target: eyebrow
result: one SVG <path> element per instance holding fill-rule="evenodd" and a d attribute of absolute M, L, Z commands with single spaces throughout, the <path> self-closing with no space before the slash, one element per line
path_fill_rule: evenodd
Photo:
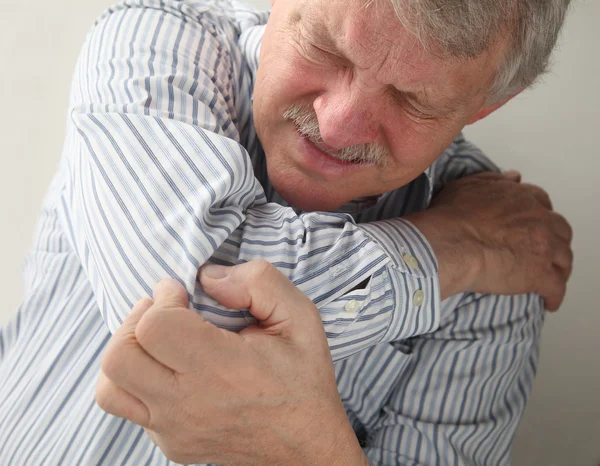
<path fill-rule="evenodd" d="M 442 102 L 432 102 L 429 97 L 427 89 L 424 87 L 418 91 L 408 91 L 399 89 L 397 86 L 392 84 L 391 87 L 396 91 L 408 97 L 426 110 L 439 113 L 446 115 L 456 111 L 459 104 L 463 98 L 458 99 L 446 100 Z M 311 34 L 315 36 L 314 39 L 322 45 L 332 48 L 341 54 L 346 58 L 346 56 L 339 48 L 329 32 L 322 22 L 312 12 L 308 12 L 303 18 Z"/>
<path fill-rule="evenodd" d="M 331 46 L 337 48 L 336 44 L 323 22 L 319 21 L 319 17 L 314 14 L 310 11 L 309 11 L 301 18 L 305 20 L 307 25 L 310 30 L 311 34 L 314 34 L 318 40 L 322 41 L 323 43 Z"/>

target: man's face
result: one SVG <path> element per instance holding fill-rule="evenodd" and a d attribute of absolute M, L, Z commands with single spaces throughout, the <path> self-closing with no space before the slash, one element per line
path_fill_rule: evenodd
<path fill-rule="evenodd" d="M 500 53 L 487 53 L 470 60 L 439 58 L 429 52 L 402 26 L 388 0 L 377 0 L 367 7 L 365 0 L 276 0 L 262 42 L 260 62 L 254 93 L 254 117 L 257 131 L 266 154 L 269 178 L 275 188 L 290 204 L 303 210 L 332 210 L 355 198 L 380 194 L 403 186 L 421 174 L 449 145 L 466 124 L 488 113 L 492 109 L 484 106 Z"/>

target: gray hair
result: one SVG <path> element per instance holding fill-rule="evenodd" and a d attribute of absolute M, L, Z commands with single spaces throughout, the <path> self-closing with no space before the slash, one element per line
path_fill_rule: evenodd
<path fill-rule="evenodd" d="M 472 58 L 489 49 L 491 45 L 502 43 L 505 37 L 509 37 L 508 46 L 504 58 L 497 71 L 495 81 L 490 89 L 489 102 L 501 101 L 534 83 L 538 77 L 547 71 L 551 53 L 555 45 L 571 0 L 390 0 L 399 19 L 408 30 L 415 35 L 426 48 L 432 48 L 443 55 L 461 58 Z"/>

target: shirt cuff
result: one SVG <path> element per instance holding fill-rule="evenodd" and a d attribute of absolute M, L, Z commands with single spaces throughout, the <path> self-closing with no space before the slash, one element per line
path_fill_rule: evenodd
<path fill-rule="evenodd" d="M 368 223 L 357 225 L 385 251 L 391 261 L 388 266 L 389 278 L 395 294 L 395 310 L 393 314 L 388 332 L 384 337 L 385 342 L 403 339 L 435 331 L 439 327 L 440 317 L 441 290 L 439 282 L 438 265 L 432 248 L 422 233 L 411 223 L 403 219 L 398 218 L 389 220 Z"/>

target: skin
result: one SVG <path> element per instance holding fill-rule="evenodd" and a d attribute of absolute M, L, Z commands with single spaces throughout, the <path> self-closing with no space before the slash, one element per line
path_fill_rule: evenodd
<path fill-rule="evenodd" d="M 230 308 L 247 308 L 260 323 L 237 334 L 216 327 L 188 309 L 187 291 L 175 280 L 165 279 L 154 289 L 153 300 L 141 300 L 110 341 L 102 361 L 102 369 L 96 391 L 96 402 L 108 413 L 128 419 L 145 428 L 147 433 L 169 459 L 180 464 L 213 463 L 228 465 L 290 465 L 305 466 L 369 465 L 348 421 L 337 389 L 333 366 L 319 313 L 312 302 L 271 265 L 262 260 L 234 267 L 208 266 L 201 271 L 200 279 L 206 292 Z"/>
<path fill-rule="evenodd" d="M 316 306 L 269 264 L 259 260 L 231 268 L 210 266 L 201 270 L 200 281 L 206 292 L 228 308 L 247 308 L 260 323 L 237 334 L 219 329 L 188 309 L 186 290 L 171 279 L 161 282 L 154 291 L 154 300 L 141 300 L 111 340 L 103 359 L 95 398 L 103 410 L 142 425 L 167 457 L 175 462 L 250 465 L 368 465 L 337 394 L 330 353 Z M 375 2 L 367 9 L 355 0 L 276 0 L 264 37 L 254 96 L 254 120 L 266 154 L 270 181 L 289 203 L 303 210 L 331 210 L 354 198 L 378 194 L 403 186 L 423 172 L 466 125 L 484 117 L 505 103 L 486 104 L 494 70 L 502 55 L 501 44 L 473 60 L 440 59 L 424 50 L 402 27 L 385 1 Z M 461 292 L 512 294 L 534 291 L 544 296 L 548 309 L 558 309 L 572 268 L 571 230 L 565 219 L 553 211 L 548 195 L 541 188 L 520 182 L 520 174 L 485 173 L 450 182 L 425 211 L 406 217 L 425 235 L 437 257 L 442 298 Z M 336 149 L 374 143 L 387 149 L 386 166 L 347 166 L 328 159 L 297 134 L 295 124 L 282 116 L 295 103 L 313 110 L 324 142 L 318 147 L 334 154 Z"/>
<path fill-rule="evenodd" d="M 554 311 L 558 309 L 566 292 L 566 284 L 572 272 L 573 256 L 571 245 L 573 233 L 567 221 L 559 214 L 553 211 L 550 199 L 546 192 L 537 186 L 520 182 L 520 173 L 482 173 L 449 182 L 426 211 L 414 213 L 406 217 L 422 232 L 433 247 L 437 258 L 442 299 L 463 292 L 473 292 L 487 294 L 516 294 L 535 292 L 544 297 L 546 310 Z"/>
<path fill-rule="evenodd" d="M 421 174 L 450 144 L 466 124 L 476 121 L 500 107 L 504 102 L 486 106 L 487 91 L 494 78 L 495 65 L 502 57 L 502 48 L 498 47 L 472 60 L 442 59 L 426 51 L 420 43 L 403 28 L 387 1 L 379 1 L 365 8 L 364 2 L 355 0 L 276 0 L 264 35 L 254 94 L 254 122 L 266 155 L 269 178 L 276 189 L 290 204 L 303 210 L 332 210 L 355 198 L 380 194 L 403 186 Z M 388 151 L 387 167 L 363 166 L 333 174 L 308 166 L 294 124 L 283 118 L 284 111 L 294 104 L 300 104 L 313 110 L 317 117 L 322 138 L 328 148 L 334 150 L 361 144 L 379 144 Z"/>

